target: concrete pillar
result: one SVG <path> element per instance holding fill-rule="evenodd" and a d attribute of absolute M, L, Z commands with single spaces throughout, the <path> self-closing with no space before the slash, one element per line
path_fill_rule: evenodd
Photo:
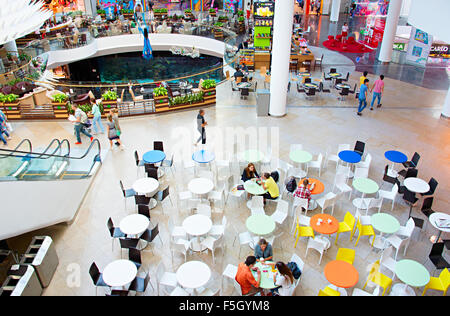
<path fill-rule="evenodd" d="M 291 40 L 293 24 L 294 6 L 294 1 L 275 1 L 275 10 L 273 32 L 272 58 L 271 63 L 270 105 L 269 114 L 273 116 L 284 116 L 286 113 L 287 91 L 289 80 L 289 67 L 291 44 Z"/>
<path fill-rule="evenodd" d="M 338 22 L 339 18 L 339 14 L 341 5 L 341 0 L 332 0 L 332 3 L 330 15 L 330 21 L 333 22 Z"/>
<path fill-rule="evenodd" d="M 441 116 L 444 118 L 449 119 L 450 119 L 450 87 L 449 89 L 446 98 L 444 102 L 444 104 Z"/>
<path fill-rule="evenodd" d="M 8 42 L 4 44 L 4 46 L 5 50 L 13 55 L 13 54 L 17 56 L 18 56 L 18 49 L 15 40 Z"/>
<path fill-rule="evenodd" d="M 391 62 L 392 53 L 393 49 L 393 45 L 398 24 L 400 13 L 402 6 L 402 0 L 391 0 L 389 4 L 388 14 L 386 19 L 386 23 L 384 33 L 379 55 L 378 60 L 382 62 L 387 63 Z"/>

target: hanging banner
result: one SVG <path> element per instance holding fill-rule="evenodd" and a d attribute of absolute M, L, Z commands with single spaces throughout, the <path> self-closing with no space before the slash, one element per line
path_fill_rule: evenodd
<path fill-rule="evenodd" d="M 408 48 L 406 58 L 406 63 L 414 65 L 424 67 L 426 66 L 427 61 L 431 48 L 433 40 L 431 35 L 419 29 L 412 27 L 410 39 L 408 44 Z"/>

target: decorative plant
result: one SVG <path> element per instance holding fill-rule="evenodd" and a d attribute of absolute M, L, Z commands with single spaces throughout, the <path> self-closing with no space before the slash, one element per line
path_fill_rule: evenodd
<path fill-rule="evenodd" d="M 219 22 L 221 20 L 228 20 L 228 17 L 226 16 L 219 16 L 218 20 L 219 18 Z"/>
<path fill-rule="evenodd" d="M 113 90 L 109 90 L 102 94 L 102 99 L 106 101 L 116 101 L 118 97 L 116 92 Z"/>
<path fill-rule="evenodd" d="M 155 8 L 154 13 L 166 13 L 168 12 L 167 8 L 158 8 L 160 9 L 156 9 Z"/>
<path fill-rule="evenodd" d="M 2 93 L 0 93 L 0 103 L 2 103 L 6 102 L 6 95 Z"/>
<path fill-rule="evenodd" d="M 243 16 L 244 15 L 244 11 L 240 10 L 237 12 L 238 17 L 239 16 Z"/>
<path fill-rule="evenodd" d="M 19 56 L 19 60 L 22 61 L 29 61 L 31 58 L 32 57 L 25 53 L 20 53 Z"/>
<path fill-rule="evenodd" d="M 18 78 L 12 80 L 8 82 L 7 81 L 7 85 L 12 87 L 18 83 L 22 81 L 22 79 Z"/>
<path fill-rule="evenodd" d="M 244 22 L 245 20 L 246 19 L 242 16 L 241 15 L 238 19 L 239 22 Z"/>
<path fill-rule="evenodd" d="M 209 8 L 209 13 L 216 13 L 216 10 L 212 8 L 210 10 Z"/>
<path fill-rule="evenodd" d="M 9 94 L 5 96 L 7 97 L 6 98 L 4 102 L 7 103 L 14 103 L 19 97 L 18 95 L 14 94 Z"/>
<path fill-rule="evenodd" d="M 156 88 L 153 91 L 153 93 L 154 97 L 167 96 L 168 92 L 166 88 L 161 86 Z"/>
<path fill-rule="evenodd" d="M 219 27 L 223 27 L 224 24 L 221 22 L 216 22 L 214 25 L 214 26 Z"/>
<path fill-rule="evenodd" d="M 67 95 L 62 93 L 58 93 L 58 94 L 53 95 L 53 101 L 56 103 L 65 103 L 67 101 L 68 97 Z"/>
<path fill-rule="evenodd" d="M 191 9 L 187 9 L 183 12 L 186 14 L 191 14 L 192 12 L 192 10 Z"/>
<path fill-rule="evenodd" d="M 207 79 L 202 82 L 202 88 L 206 90 L 211 89 L 216 87 L 216 81 L 212 79 Z"/>
<path fill-rule="evenodd" d="M 97 9 L 97 14 L 101 15 L 105 15 L 106 13 L 107 12 L 103 9 L 99 9 L 98 11 Z"/>

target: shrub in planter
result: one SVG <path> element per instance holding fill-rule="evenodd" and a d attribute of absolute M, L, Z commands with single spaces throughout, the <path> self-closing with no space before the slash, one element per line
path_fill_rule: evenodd
<path fill-rule="evenodd" d="M 0 102 L 8 104 L 9 103 L 15 103 L 19 97 L 18 95 L 14 94 L 10 93 L 12 94 L 2 95 L 4 96 L 0 98 Z"/>
<path fill-rule="evenodd" d="M 103 9 L 99 9 L 98 11 L 97 9 L 97 14 L 102 15 L 106 15 L 106 11 Z"/>
<path fill-rule="evenodd" d="M 158 97 L 167 96 L 168 92 L 166 88 L 161 86 L 156 88 L 153 91 L 153 93 L 154 97 Z"/>
<path fill-rule="evenodd" d="M 53 102 L 56 103 L 64 103 L 68 100 L 68 96 L 67 95 L 62 93 L 58 93 L 58 94 L 53 95 Z"/>
<path fill-rule="evenodd" d="M 211 14 L 215 14 L 216 12 L 216 10 L 214 9 L 209 9 L 209 13 Z"/>
<path fill-rule="evenodd" d="M 243 16 L 244 15 L 244 11 L 240 10 L 237 12 L 238 17 L 239 16 Z"/>
<path fill-rule="evenodd" d="M 207 79 L 202 82 L 202 87 L 204 90 L 208 90 L 216 87 L 216 81 L 212 79 Z"/>
<path fill-rule="evenodd" d="M 188 9 L 187 9 L 183 12 L 186 14 L 192 14 L 192 10 Z"/>
<path fill-rule="evenodd" d="M 238 19 L 238 22 L 242 22 L 241 23 L 245 21 L 245 18 L 242 16 L 241 15 Z"/>
<path fill-rule="evenodd" d="M 102 99 L 105 101 L 116 101 L 118 97 L 116 92 L 112 90 L 109 90 L 102 94 Z"/>

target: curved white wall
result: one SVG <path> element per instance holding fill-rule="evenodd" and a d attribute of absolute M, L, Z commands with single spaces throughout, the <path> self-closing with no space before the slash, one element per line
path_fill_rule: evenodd
<path fill-rule="evenodd" d="M 49 56 L 48 63 L 48 68 L 52 69 L 61 65 L 93 57 L 122 53 L 138 51 L 142 51 L 143 47 L 143 36 L 140 34 L 132 34 L 128 35 L 121 35 L 95 39 L 91 44 L 75 49 L 52 51 L 48 52 Z M 214 39 L 199 36 L 178 34 L 149 34 L 150 43 L 154 51 L 168 51 L 173 46 L 188 48 L 197 47 L 202 54 L 223 58 L 225 49 L 225 43 Z"/>
<path fill-rule="evenodd" d="M 450 33 L 448 29 L 448 22 L 450 10 L 450 0 L 434 0 L 430 1 L 420 0 L 412 0 L 412 1 L 409 13 L 408 23 L 432 35 L 440 40 L 450 43 Z"/>

